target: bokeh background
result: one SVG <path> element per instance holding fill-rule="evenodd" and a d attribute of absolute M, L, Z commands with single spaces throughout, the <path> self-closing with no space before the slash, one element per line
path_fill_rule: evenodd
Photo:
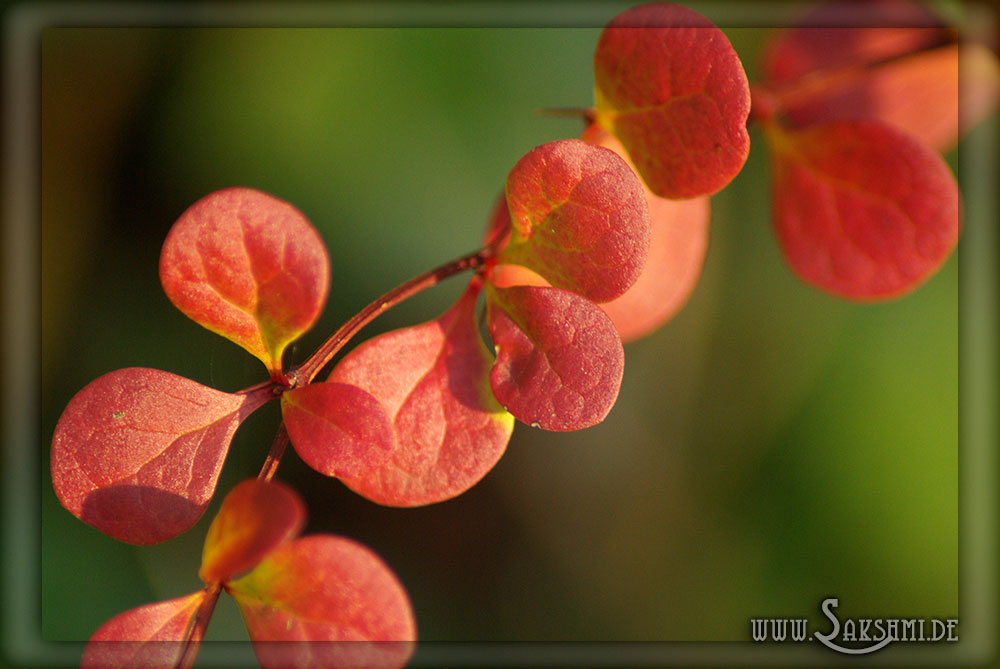
<path fill-rule="evenodd" d="M 717 641 L 748 640 L 751 617 L 818 617 L 819 601 L 837 595 L 842 617 L 955 617 L 958 613 L 958 251 L 932 280 L 904 299 L 882 304 L 847 304 L 808 287 L 792 276 L 779 252 L 769 224 L 769 162 L 761 136 L 755 132 L 750 160 L 735 182 L 712 200 L 711 242 L 702 279 L 685 309 L 661 331 L 626 347 L 626 372 L 618 404 L 603 425 L 572 434 L 545 433 L 519 424 L 500 464 L 477 486 L 455 500 L 419 509 L 380 508 L 305 467 L 290 450 L 277 476 L 302 492 L 311 514 L 307 532 L 339 532 L 371 546 L 394 569 L 410 593 L 423 641 Z M 592 101 L 591 59 L 601 24 L 629 4 L 587 5 L 588 26 L 539 28 L 495 27 L 208 28 L 46 27 L 41 36 L 42 187 L 41 626 L 46 641 L 83 641 L 105 620 L 130 607 L 195 591 L 204 532 L 224 492 L 258 470 L 278 424 L 277 406 L 268 406 L 243 425 L 233 443 L 214 503 L 192 531 L 156 547 L 130 547 L 100 534 L 61 509 L 48 478 L 48 443 L 60 413 L 75 392 L 102 373 L 128 366 L 158 367 L 231 392 L 264 379 L 262 365 L 238 347 L 192 323 L 170 305 L 156 275 L 160 244 L 173 221 L 190 203 L 218 188 L 241 184 L 270 192 L 298 206 L 317 227 L 329 249 L 334 277 L 324 316 L 285 359 L 300 362 L 337 326 L 386 289 L 478 246 L 487 215 L 511 165 L 535 144 L 580 134 L 580 121 L 536 115 L 539 108 L 589 105 Z M 698 7 L 726 30 L 752 79 L 762 42 L 796 7 L 773 8 L 751 27 L 730 26 L 718 4 Z M 434 318 L 454 300 L 464 283 L 458 279 L 395 308 L 363 332 L 365 336 Z M 247 639 L 236 606 L 223 598 L 209 628 L 209 640 Z M 364 12 L 347 24 L 371 25 Z"/>

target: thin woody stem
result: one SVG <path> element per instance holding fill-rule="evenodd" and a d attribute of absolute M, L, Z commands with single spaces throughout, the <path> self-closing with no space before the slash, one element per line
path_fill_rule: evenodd
<path fill-rule="evenodd" d="M 205 590 L 205 597 L 199 607 L 195 617 L 186 634 L 184 650 L 176 665 L 177 669 L 190 669 L 194 663 L 208 624 L 213 612 L 221 590 L 221 585 L 218 581 L 208 585 Z"/>
<path fill-rule="evenodd" d="M 388 292 L 365 307 L 333 334 L 312 356 L 299 366 L 291 370 L 287 376 L 292 388 L 310 383 L 319 372 L 354 335 L 383 312 L 418 293 L 439 283 L 449 277 L 470 269 L 477 269 L 494 256 L 496 249 L 491 246 L 483 249 L 440 266 L 412 279 Z"/>
<path fill-rule="evenodd" d="M 283 420 L 279 425 L 276 435 L 257 479 L 267 482 L 271 481 L 277 470 L 284 452 L 289 441 L 289 437 Z"/>

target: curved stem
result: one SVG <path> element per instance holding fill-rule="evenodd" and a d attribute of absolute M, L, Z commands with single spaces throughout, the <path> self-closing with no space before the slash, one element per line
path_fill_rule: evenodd
<path fill-rule="evenodd" d="M 193 665 L 206 629 L 212 615 L 222 587 L 219 581 L 208 585 L 205 590 L 205 596 L 200 605 L 184 641 L 184 650 L 176 665 L 177 669 L 190 669 Z"/>
<path fill-rule="evenodd" d="M 386 293 L 365 307 L 340 328 L 306 361 L 287 374 L 292 388 L 310 383 L 317 374 L 356 333 L 382 313 L 399 303 L 455 274 L 471 269 L 477 269 L 494 256 L 496 251 L 495 247 L 491 246 L 474 253 L 457 259 L 431 270 L 414 278 Z"/>
<path fill-rule="evenodd" d="M 279 425 L 276 435 L 257 479 L 267 482 L 271 481 L 277 470 L 284 452 L 289 442 L 289 437 L 283 420 Z"/>

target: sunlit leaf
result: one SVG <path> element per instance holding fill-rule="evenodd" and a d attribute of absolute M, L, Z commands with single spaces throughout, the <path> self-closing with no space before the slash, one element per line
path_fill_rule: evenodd
<path fill-rule="evenodd" d="M 790 123 L 797 128 L 826 121 L 855 118 L 877 118 L 916 137 L 939 151 L 945 151 L 954 145 L 962 132 L 976 123 L 995 107 L 1000 87 L 1000 69 L 993 54 L 987 48 L 974 44 L 962 45 L 953 44 L 933 50 L 918 53 L 874 67 L 854 69 L 825 77 L 814 77 L 804 85 L 791 89 L 775 98 Z M 960 66 L 965 77 L 963 86 L 959 86 Z"/>
<path fill-rule="evenodd" d="M 134 668 L 139 669 L 166 669 L 175 667 L 184 651 L 187 630 L 205 596 L 204 590 L 181 598 L 145 605 L 122 613 L 104 623 L 94 634 L 86 645 L 81 662 L 82 669 Z"/>
<path fill-rule="evenodd" d="M 941 267 L 956 244 L 959 230 L 959 197 L 955 179 L 939 155 L 916 140 L 878 121 L 856 121 L 835 122 L 787 132 L 774 125 L 766 132 L 774 154 L 773 199 L 776 231 L 788 261 L 801 278 L 834 294 L 857 299 L 893 298 L 914 288 Z"/>
<path fill-rule="evenodd" d="M 921 3 L 902 1 L 861 2 L 843 1 L 819 4 L 797 19 L 793 27 L 779 31 L 768 41 L 762 58 L 761 77 L 763 82 L 779 90 L 782 86 L 825 72 L 875 64 L 954 41 L 954 31 L 943 26 L 940 18 Z"/>
<path fill-rule="evenodd" d="M 315 322 L 325 302 L 329 285 L 329 263 L 324 244 L 315 229 L 299 211 L 289 204 L 265 193 L 247 188 L 228 188 L 206 196 L 187 209 L 172 227 L 165 241 L 160 258 L 160 278 L 167 296 L 185 314 L 206 328 L 235 342 L 263 361 L 274 377 L 280 375 L 282 354 L 286 346 Z"/>
<path fill-rule="evenodd" d="M 167 540 L 190 528 L 202 514 L 213 493 L 232 438 L 241 421 L 273 396 L 268 392 L 232 394 L 205 387 L 189 379 L 158 370 L 143 368 L 128 368 L 111 372 L 94 380 L 73 397 L 62 414 L 54 432 L 51 454 L 52 483 L 62 504 L 77 517 L 110 536 L 133 544 L 152 544 Z"/>
<path fill-rule="evenodd" d="M 500 254 L 500 261 L 522 264 L 539 273 L 555 286 L 579 293 L 592 300 L 603 302 L 621 295 L 638 277 L 646 258 L 649 234 L 648 207 L 643 196 L 641 183 L 624 161 L 612 151 L 577 140 L 561 140 L 536 147 L 521 158 L 508 175 L 506 197 L 512 224 L 511 240 Z"/>
<path fill-rule="evenodd" d="M 703 16 L 682 6 L 666 3 L 649 3 L 624 11 L 611 21 L 601 34 L 594 57 L 597 121 L 620 139 L 649 188 L 659 196 L 677 199 L 712 194 L 724 187 L 740 171 L 750 150 L 746 122 L 750 107 L 749 86 L 739 58 L 724 34 Z"/>
<path fill-rule="evenodd" d="M 498 401 L 518 419 L 528 424 L 550 430 L 576 430 L 596 424 L 605 418 L 617 399 L 624 368 L 624 356 L 621 342 L 611 320 L 598 306 L 574 293 L 551 287 L 518 286 L 499 288 L 491 286 L 487 294 L 488 323 L 497 353 L 497 359 L 490 375 L 491 386 Z"/>
<path fill-rule="evenodd" d="M 227 494 L 206 535 L 199 578 L 209 583 L 226 580 L 251 568 L 277 546 L 298 535 L 305 521 L 306 509 L 296 491 L 280 483 L 250 479 L 241 482 Z"/>
<path fill-rule="evenodd" d="M 611 317 L 623 342 L 633 341 L 654 331 L 672 318 L 686 303 L 699 280 L 708 246 L 708 233 L 710 205 L 708 196 L 679 201 L 660 198 L 644 187 L 650 214 L 650 247 L 645 266 L 637 281 L 621 296 L 600 306 Z M 605 130 L 593 123 L 583 134 L 583 139 L 613 150 L 628 161 L 627 154 L 619 141 Z"/>
<path fill-rule="evenodd" d="M 299 456 L 312 468 L 328 476 L 351 478 L 364 476 L 381 466 L 390 456 L 395 446 L 391 422 L 385 410 L 376 398 L 361 388 L 348 383 L 315 383 L 283 393 L 281 401 L 282 413 L 291 442 Z"/>
<path fill-rule="evenodd" d="M 513 427 L 513 418 L 495 400 L 489 385 L 489 371 L 492 360 L 479 335 L 475 318 L 476 299 L 482 287 L 476 278 L 462 296 L 443 316 L 427 323 L 386 333 L 363 343 L 343 359 L 332 372 L 330 380 L 357 385 L 377 397 L 392 421 L 397 446 L 389 460 L 366 476 L 341 480 L 359 494 L 382 504 L 406 506 L 426 504 L 454 497 L 475 484 L 491 469 L 504 452 Z"/>
<path fill-rule="evenodd" d="M 238 602 L 262 667 L 403 666 L 412 653 L 416 634 L 415 620 L 405 590 L 385 563 L 367 548 L 348 539 L 327 535 L 310 535 L 281 545 L 246 576 L 226 586 Z"/>

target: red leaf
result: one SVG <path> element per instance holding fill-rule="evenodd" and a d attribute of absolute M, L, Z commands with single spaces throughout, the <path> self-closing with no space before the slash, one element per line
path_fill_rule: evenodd
<path fill-rule="evenodd" d="M 489 377 L 496 399 L 519 420 L 543 429 L 563 431 L 580 429 L 601 422 L 613 406 L 618 394 L 624 367 L 624 356 L 620 339 L 610 318 L 596 305 L 574 293 L 551 287 L 516 286 L 508 288 L 489 287 L 487 303 L 488 324 L 497 352 L 497 359 Z"/>
<path fill-rule="evenodd" d="M 938 17 L 925 7 L 907 2 L 877 2 L 873 3 L 829 3 L 818 8 L 803 19 L 803 25 L 778 33 L 770 42 L 763 58 L 762 78 L 791 125 L 798 127 L 847 118 L 877 118 L 915 136 L 941 152 L 953 147 L 960 134 L 979 121 L 995 107 L 1000 91 L 1000 66 L 990 49 L 974 43 L 955 44 L 955 31 L 942 26 Z"/>
<path fill-rule="evenodd" d="M 955 179 L 940 156 L 907 135 L 878 122 L 857 120 L 831 123 L 788 132 L 769 125 L 767 135 L 774 154 L 773 196 L 776 231 L 788 261 L 803 279 L 839 296 L 861 299 L 879 299 L 897 296 L 914 288 L 941 267 L 956 244 L 959 228 L 959 197 Z"/>
<path fill-rule="evenodd" d="M 513 427 L 513 419 L 494 399 L 487 378 L 492 360 L 477 330 L 474 306 L 482 284 L 475 278 L 461 298 L 440 319 L 387 333 L 363 343 L 338 363 L 329 380 L 357 385 L 376 396 L 394 424 L 396 448 L 389 460 L 366 476 L 341 480 L 358 493 L 378 503 L 401 506 L 416 506 L 452 498 L 474 485 L 492 468 L 504 452 Z"/>
<path fill-rule="evenodd" d="M 164 243 L 160 261 L 160 278 L 168 297 L 185 314 L 208 329 L 235 342 L 263 361 L 274 377 L 280 374 L 282 354 L 286 346 L 315 322 L 326 300 L 329 282 L 329 262 L 321 238 L 304 216 L 291 205 L 265 193 L 247 188 L 230 188 L 207 195 L 186 210 L 172 227 Z"/>
<path fill-rule="evenodd" d="M 176 666 L 184 650 L 187 630 L 205 596 L 204 590 L 181 598 L 145 605 L 122 613 L 104 623 L 94 634 L 86 645 L 81 662 L 82 669 L 100 669 L 133 667 L 138 669 L 171 668 Z"/>
<path fill-rule="evenodd" d="M 577 140 L 561 140 L 536 147 L 521 158 L 508 175 L 506 193 L 513 231 L 510 241 L 500 255 L 500 261 L 522 264 L 541 274 L 555 286 L 579 293 L 592 300 L 604 302 L 621 295 L 638 277 L 646 258 L 649 234 L 648 208 L 642 195 L 642 186 L 632 170 L 614 152 Z"/>
<path fill-rule="evenodd" d="M 938 151 L 948 150 L 956 143 L 961 133 L 979 121 L 995 107 L 1000 89 L 1000 70 L 992 53 L 983 46 L 954 44 L 864 69 L 856 69 L 810 80 L 803 85 L 779 93 L 775 99 L 792 126 L 801 127 L 827 121 L 855 118 L 876 118 L 913 135 Z M 961 90 L 959 86 L 960 64 L 966 79 Z"/>
<path fill-rule="evenodd" d="M 241 421 L 274 396 L 267 392 L 234 395 L 206 387 L 188 379 L 155 369 L 129 368 L 108 373 L 87 385 L 69 402 L 56 427 L 52 444 L 51 468 L 55 492 L 68 511 L 110 536 L 133 544 L 152 544 L 165 541 L 190 528 L 199 519 L 211 497 L 232 437 Z"/>
<path fill-rule="evenodd" d="M 353 478 L 363 476 L 382 465 L 389 457 L 395 446 L 391 423 L 384 409 L 377 399 L 361 388 L 343 383 L 315 383 L 283 393 L 281 403 L 282 413 L 290 439 L 297 453 L 309 466 L 323 474 L 340 478 Z"/>
<path fill-rule="evenodd" d="M 656 330 L 673 317 L 688 300 L 699 279 L 708 246 L 708 232 L 710 205 L 708 196 L 681 201 L 668 200 L 657 196 L 644 187 L 650 214 L 650 246 L 645 266 L 637 281 L 620 297 L 600 305 L 611 318 L 623 342 L 634 341 Z M 594 123 L 583 133 L 583 139 L 613 150 L 628 161 L 627 152 L 615 137 Z"/>
<path fill-rule="evenodd" d="M 296 539 L 280 546 L 252 571 L 241 579 L 226 585 L 239 604 L 259 661 L 264 667 L 311 666 L 403 666 L 412 653 L 416 634 L 415 622 L 406 592 L 395 576 L 379 557 L 363 546 L 345 538 L 327 535 L 313 535 Z"/>
<path fill-rule="evenodd" d="M 875 64 L 954 40 L 952 31 L 942 26 L 940 18 L 926 7 L 912 2 L 852 2 L 824 2 L 796 21 L 796 27 L 780 31 L 768 42 L 762 60 L 761 75 L 763 82 L 776 88 L 826 71 Z"/>
<path fill-rule="evenodd" d="M 207 533 L 199 576 L 206 583 L 224 581 L 253 567 L 278 545 L 298 535 L 305 521 L 306 511 L 303 503 L 295 491 L 282 484 L 253 479 L 241 482 L 227 494 Z"/>
<path fill-rule="evenodd" d="M 745 127 L 751 101 L 748 84 L 740 59 L 724 34 L 703 16 L 684 7 L 667 3 L 650 3 L 627 10 L 611 21 L 601 34 L 594 57 L 597 121 L 620 138 L 649 188 L 662 197 L 678 199 L 711 194 L 726 186 L 742 167 L 749 152 L 749 137 Z"/>

